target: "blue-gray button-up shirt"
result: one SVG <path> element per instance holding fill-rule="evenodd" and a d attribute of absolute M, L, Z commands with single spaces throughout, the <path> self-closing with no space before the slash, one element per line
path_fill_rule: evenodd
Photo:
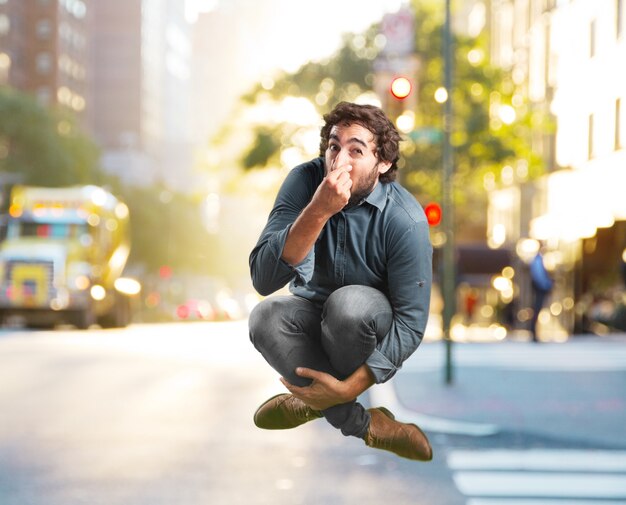
<path fill-rule="evenodd" d="M 396 182 L 378 184 L 362 204 L 337 213 L 327 222 L 314 247 L 302 262 L 294 267 L 280 258 L 290 227 L 311 199 L 324 176 L 324 159 L 318 158 L 293 168 L 287 176 L 280 189 L 266 225 L 249 258 L 253 285 L 261 295 L 268 295 L 290 283 L 290 290 L 293 294 L 310 300 L 321 305 L 334 290 L 346 285 L 363 285 L 373 287 L 386 294 L 393 310 L 393 319 L 390 331 L 378 344 L 376 349 L 366 362 L 378 383 L 389 380 L 419 345 L 423 337 L 428 317 L 432 276 L 432 248 L 429 236 L 429 227 L 422 208 L 411 194 Z"/>

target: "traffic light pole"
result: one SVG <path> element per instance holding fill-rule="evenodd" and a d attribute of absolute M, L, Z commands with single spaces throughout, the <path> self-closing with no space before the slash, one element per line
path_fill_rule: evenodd
<path fill-rule="evenodd" d="M 451 0 L 446 0 L 445 5 L 444 44 L 444 85 L 447 92 L 447 98 L 444 104 L 443 159 L 443 225 L 445 237 L 445 242 L 443 246 L 442 291 L 444 301 L 443 316 L 443 335 L 446 348 L 445 379 L 446 384 L 451 384 L 453 380 L 451 322 L 455 312 L 456 300 L 456 286 L 454 229 L 453 182 L 454 175 L 453 154 L 451 143 L 452 119 L 452 48 L 451 25 Z"/>

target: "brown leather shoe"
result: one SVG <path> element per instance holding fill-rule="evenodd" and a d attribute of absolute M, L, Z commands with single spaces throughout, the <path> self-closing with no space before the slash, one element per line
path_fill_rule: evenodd
<path fill-rule="evenodd" d="M 290 394 L 285 393 L 274 396 L 262 404 L 257 410 L 254 415 L 254 422 L 257 427 L 270 430 L 289 429 L 299 426 L 309 421 L 323 417 L 321 412 L 310 408 L 302 401 Z"/>
<path fill-rule="evenodd" d="M 392 413 L 384 407 L 368 409 L 371 415 L 371 421 L 365 438 L 365 442 L 367 446 L 392 452 L 401 457 L 421 461 L 428 461 L 432 460 L 433 454 L 430 444 L 425 434 L 414 424 L 403 423 L 396 421 Z"/>

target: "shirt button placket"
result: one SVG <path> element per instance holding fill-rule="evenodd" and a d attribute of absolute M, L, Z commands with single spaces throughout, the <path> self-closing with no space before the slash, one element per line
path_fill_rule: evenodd
<path fill-rule="evenodd" d="M 337 234 L 335 260 L 334 265 L 335 277 L 335 281 L 339 286 L 343 285 L 345 262 L 345 245 L 346 241 L 345 237 L 346 229 L 346 221 L 344 213 L 340 212 L 337 227 Z"/>

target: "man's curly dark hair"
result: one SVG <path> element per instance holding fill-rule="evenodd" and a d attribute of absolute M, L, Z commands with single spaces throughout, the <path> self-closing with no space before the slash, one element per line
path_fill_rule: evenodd
<path fill-rule="evenodd" d="M 323 116 L 325 123 L 321 130 L 320 156 L 324 156 L 328 147 L 330 132 L 333 126 L 340 124 L 358 124 L 372 132 L 376 146 L 376 155 L 382 162 L 391 162 L 391 168 L 385 173 L 380 175 L 379 180 L 383 182 L 390 182 L 396 179 L 397 172 L 397 162 L 399 158 L 399 144 L 401 137 L 393 123 L 380 108 L 372 105 L 363 105 L 347 102 L 339 102 L 331 112 Z"/>

